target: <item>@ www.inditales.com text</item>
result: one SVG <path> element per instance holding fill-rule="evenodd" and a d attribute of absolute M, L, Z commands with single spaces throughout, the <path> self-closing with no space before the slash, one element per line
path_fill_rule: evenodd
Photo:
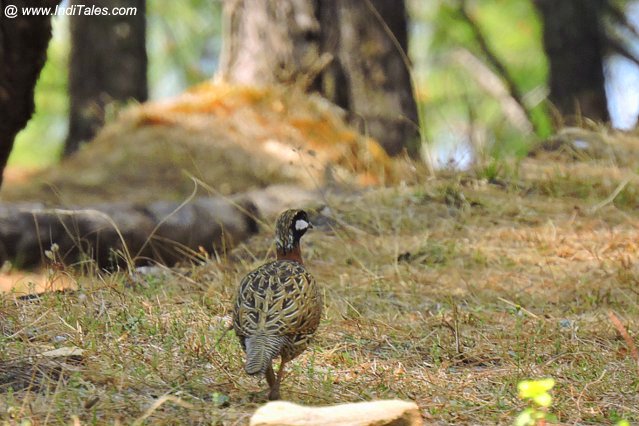
<path fill-rule="evenodd" d="M 82 15 L 87 16 L 131 16 L 137 14 L 137 7 L 100 7 L 93 5 L 74 4 L 67 7 L 58 5 L 54 7 L 19 7 L 15 5 L 8 5 L 4 7 L 4 15 L 8 18 L 15 18 L 19 16 L 78 16 Z"/>

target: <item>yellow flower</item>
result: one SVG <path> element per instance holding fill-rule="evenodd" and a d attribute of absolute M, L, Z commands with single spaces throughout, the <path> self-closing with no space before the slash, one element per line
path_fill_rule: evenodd
<path fill-rule="evenodd" d="M 549 407 L 552 402 L 552 398 L 548 392 L 548 391 L 554 387 L 555 381 L 551 377 L 546 379 L 536 380 L 527 380 L 519 382 L 518 385 L 519 397 L 523 399 L 532 399 L 538 406 L 545 407 Z"/>

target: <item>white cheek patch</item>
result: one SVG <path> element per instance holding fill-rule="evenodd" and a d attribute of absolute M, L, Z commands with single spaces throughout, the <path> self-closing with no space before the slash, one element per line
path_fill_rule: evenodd
<path fill-rule="evenodd" d="M 307 221 L 300 219 L 295 222 L 295 229 L 298 231 L 304 230 L 308 228 L 309 227 L 309 223 Z"/>

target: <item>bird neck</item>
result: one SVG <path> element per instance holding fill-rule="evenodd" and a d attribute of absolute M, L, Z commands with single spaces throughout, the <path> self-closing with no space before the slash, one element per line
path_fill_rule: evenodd
<path fill-rule="evenodd" d="M 302 253 L 299 244 L 294 246 L 290 251 L 286 251 L 279 249 L 277 251 L 277 260 L 288 260 L 295 261 L 303 265 Z"/>

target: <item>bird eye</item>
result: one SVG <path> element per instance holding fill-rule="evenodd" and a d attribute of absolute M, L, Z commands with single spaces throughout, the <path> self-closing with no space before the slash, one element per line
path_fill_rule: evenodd
<path fill-rule="evenodd" d="M 310 224 L 306 221 L 302 219 L 298 219 L 295 223 L 295 229 L 299 231 L 302 230 L 307 229 L 309 225 Z"/>

